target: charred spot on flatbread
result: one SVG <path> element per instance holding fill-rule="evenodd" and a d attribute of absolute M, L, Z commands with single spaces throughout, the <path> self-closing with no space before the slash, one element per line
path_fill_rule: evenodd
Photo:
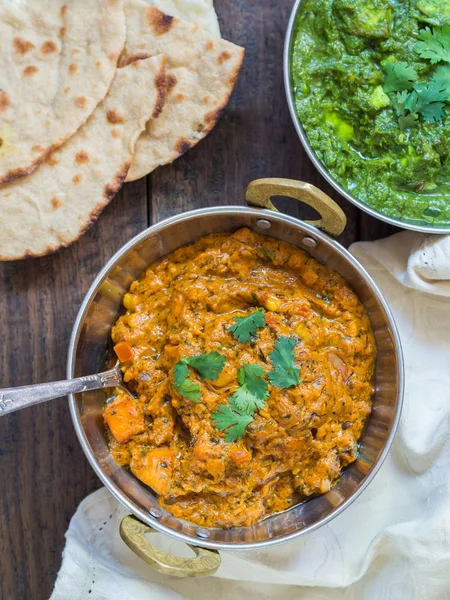
<path fill-rule="evenodd" d="M 156 8 L 152 6 L 147 6 L 147 20 L 148 24 L 153 30 L 157 35 L 162 35 L 168 32 L 172 26 L 175 18 L 160 11 Z"/>
<path fill-rule="evenodd" d="M 231 59 L 232 58 L 232 54 L 229 51 L 225 50 L 219 54 L 217 61 L 218 59 L 219 64 L 223 64 L 226 61 Z"/>
<path fill-rule="evenodd" d="M 121 166 L 118 172 L 115 176 L 113 182 L 106 185 L 104 189 L 103 196 L 106 202 L 110 202 L 112 198 L 116 195 L 122 186 L 125 179 L 131 163 L 126 163 Z"/>
<path fill-rule="evenodd" d="M 48 55 L 56 52 L 58 48 L 54 41 L 50 40 L 46 40 L 41 46 L 41 53 L 46 56 Z"/>
<path fill-rule="evenodd" d="M 75 154 L 75 160 L 76 164 L 84 164 L 89 163 L 90 159 L 89 153 L 85 150 L 81 150 Z"/>
<path fill-rule="evenodd" d="M 158 118 L 162 111 L 165 103 L 168 90 L 167 75 L 166 77 L 165 69 L 166 59 L 164 59 L 164 71 L 161 71 L 157 76 L 155 80 L 155 85 L 157 93 L 157 100 L 154 111 L 152 117 L 154 119 Z"/>
<path fill-rule="evenodd" d="M 75 103 L 78 107 L 83 108 L 86 106 L 86 97 L 84 96 L 79 96 L 75 98 Z"/>
<path fill-rule="evenodd" d="M 62 206 L 62 203 L 60 199 L 59 200 L 56 196 L 51 199 L 51 204 L 54 210 L 56 210 Z"/>
<path fill-rule="evenodd" d="M 119 113 L 115 110 L 108 110 L 106 114 L 107 119 L 109 123 L 114 124 L 121 124 L 125 122 L 125 117 Z"/>
<path fill-rule="evenodd" d="M 5 91 L 0 91 L 0 112 L 5 112 L 8 110 L 9 104 L 9 96 L 7 92 Z"/>
<path fill-rule="evenodd" d="M 167 93 L 169 94 L 177 84 L 178 81 L 176 75 L 173 73 L 168 73 L 167 78 Z"/>
<path fill-rule="evenodd" d="M 22 38 L 16 37 L 13 41 L 15 49 L 17 54 L 22 55 L 24 55 L 30 51 L 35 48 L 34 44 Z"/>
<path fill-rule="evenodd" d="M 175 147 L 176 152 L 180 155 L 180 156 L 185 153 L 193 147 L 194 143 L 190 140 L 186 138 L 181 138 L 176 142 Z"/>
<path fill-rule="evenodd" d="M 52 167 L 55 167 L 59 162 L 54 156 L 53 154 L 49 154 L 45 160 L 44 163 Z"/>
<path fill-rule="evenodd" d="M 136 61 L 150 58 L 153 56 L 148 52 L 138 52 L 129 56 L 125 56 L 120 59 L 119 66 L 122 68 Z"/>
<path fill-rule="evenodd" d="M 39 71 L 38 67 L 33 65 L 28 65 L 30 66 L 25 67 L 24 72 L 23 70 L 24 75 L 28 77 L 33 75 Z"/>

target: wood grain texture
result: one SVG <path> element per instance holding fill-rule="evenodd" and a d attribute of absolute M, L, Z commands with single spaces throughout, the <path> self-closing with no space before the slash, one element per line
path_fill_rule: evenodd
<path fill-rule="evenodd" d="M 98 271 L 120 246 L 151 223 L 186 210 L 205 206 L 243 203 L 246 186 L 251 180 L 263 177 L 288 177 L 313 183 L 338 201 L 347 215 L 348 225 L 340 240 L 345 246 L 358 239 L 374 239 L 389 234 L 392 229 L 360 212 L 337 195 L 315 170 L 302 148 L 291 122 L 284 95 L 282 65 L 284 34 L 293 0 L 234 0 L 215 0 L 224 37 L 246 47 L 246 60 L 235 92 L 225 115 L 208 138 L 174 164 L 157 170 L 148 180 L 127 184 L 88 233 L 72 247 L 52 256 L 28 261 L 0 264 L 0 330 L 3 338 L 0 347 L 1 387 L 54 380 L 65 377 L 65 362 L 72 325 L 80 303 Z M 74 434 L 65 399 L 0 419 L 0 600 L 46 600 L 49 596 L 60 565 L 65 530 L 80 500 L 100 485 L 85 458 Z M 311 210 L 300 207 L 295 201 L 283 199 L 274 203 L 292 215 L 311 218 Z"/>
<path fill-rule="evenodd" d="M 60 564 L 65 532 L 76 507 L 86 494 L 99 487 L 100 483 L 86 460 L 73 430 L 66 399 L 62 399 L 0 418 L 0 599 L 5 600 L 43 600 L 49 597 Z M 126 186 L 86 235 L 70 248 L 52 256 L 20 262 L 0 263 L 0 329 L 2 336 L 0 347 L 1 387 L 65 379 L 67 349 L 73 323 L 79 306 L 97 272 L 121 245 L 147 225 L 146 181 L 144 180 Z"/>

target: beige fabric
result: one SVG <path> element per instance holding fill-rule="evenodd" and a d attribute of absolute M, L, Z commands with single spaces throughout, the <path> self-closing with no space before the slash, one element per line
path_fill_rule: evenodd
<path fill-rule="evenodd" d="M 118 58 L 125 42 L 125 20 L 122 0 L 0 0 L 0 183 L 25 175 L 30 172 L 50 153 L 77 131 L 105 96 L 116 71 Z"/>
<path fill-rule="evenodd" d="M 127 68 L 119 69 L 108 94 L 84 126 L 30 175 L 0 186 L 0 259 L 9 260 L 49 253 L 76 240 L 91 224 L 120 188 L 126 175 L 133 153 L 136 141 L 150 117 L 158 113 L 164 100 L 165 88 L 165 56 L 159 56 L 131 63 Z"/>
<path fill-rule="evenodd" d="M 163 12 L 176 17 L 182 20 L 198 24 L 201 28 L 206 30 L 216 37 L 221 37 L 219 24 L 216 12 L 214 8 L 212 0 L 144 0 L 149 4 L 154 6 Z"/>
<path fill-rule="evenodd" d="M 168 93 L 165 106 L 159 118 L 148 123 L 146 130 L 138 140 L 135 155 L 126 181 L 131 181 L 145 176 L 157 167 L 171 162 L 195 145 L 208 134 L 217 122 L 231 95 L 240 70 L 244 54 L 243 49 L 227 41 L 216 38 L 196 25 L 173 18 L 140 0 L 125 0 L 125 9 L 127 28 L 127 40 L 121 64 L 125 64 L 129 58 L 143 52 L 149 52 L 153 55 L 163 53 L 167 55 L 168 79 Z"/>

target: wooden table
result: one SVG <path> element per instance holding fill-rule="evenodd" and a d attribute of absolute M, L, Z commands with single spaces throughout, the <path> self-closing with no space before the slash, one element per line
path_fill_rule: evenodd
<path fill-rule="evenodd" d="M 251 180 L 262 177 L 285 177 L 305 180 L 320 187 L 340 203 L 348 217 L 348 227 L 339 240 L 346 246 L 357 240 L 383 237 L 393 229 L 369 217 L 338 196 L 317 173 L 302 148 L 290 119 L 284 94 L 282 68 L 283 41 L 292 0 L 234 0 L 215 0 L 224 37 L 246 47 L 246 60 L 234 95 L 225 115 L 210 136 L 173 165 L 161 168 L 145 180 L 126 185 L 84 237 L 70 248 L 52 256 L 25 261 L 0 264 L 0 359 L 1 387 L 16 386 L 64 378 L 67 349 L 73 321 L 83 298 L 99 269 L 125 242 L 151 224 L 182 211 L 205 206 L 243 203 L 245 187 Z M 60 565 L 65 532 L 79 502 L 88 494 L 100 486 L 79 445 L 72 426 L 66 398 L 0 418 L 0 600 L 44 600 L 49 597 Z M 286 212 L 302 217 L 311 216 L 311 212 L 286 199 L 282 204 Z"/>

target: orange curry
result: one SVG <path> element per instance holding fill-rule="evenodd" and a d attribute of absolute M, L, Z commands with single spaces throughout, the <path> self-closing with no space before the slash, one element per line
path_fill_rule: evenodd
<path fill-rule="evenodd" d="M 123 364 L 125 380 L 135 387 L 139 400 L 119 392 L 107 401 L 104 412 L 113 457 L 158 494 L 160 504 L 175 516 L 202 526 L 226 528 L 252 525 L 311 496 L 327 492 L 339 478 L 341 469 L 356 459 L 358 440 L 371 409 L 372 383 L 376 350 L 369 320 L 360 301 L 341 276 L 300 249 L 289 244 L 242 229 L 233 234 L 212 234 L 177 250 L 150 266 L 124 297 L 125 314 L 119 318 L 112 331 L 116 352 Z M 247 419 L 244 433 L 228 442 L 227 430 L 219 430 L 215 414 L 229 404 L 242 382 L 238 375 L 244 364 L 257 365 L 259 388 L 265 398 Z M 179 393 L 174 366 L 187 358 L 207 354 L 221 357 L 223 368 L 209 379 L 193 368 L 183 366 L 196 397 L 195 401 Z M 291 340 L 294 373 L 298 373 L 297 382 L 282 389 L 270 376 L 277 340 Z M 265 321 L 246 341 L 239 341 L 232 332 L 233 324 L 259 310 Z"/>

